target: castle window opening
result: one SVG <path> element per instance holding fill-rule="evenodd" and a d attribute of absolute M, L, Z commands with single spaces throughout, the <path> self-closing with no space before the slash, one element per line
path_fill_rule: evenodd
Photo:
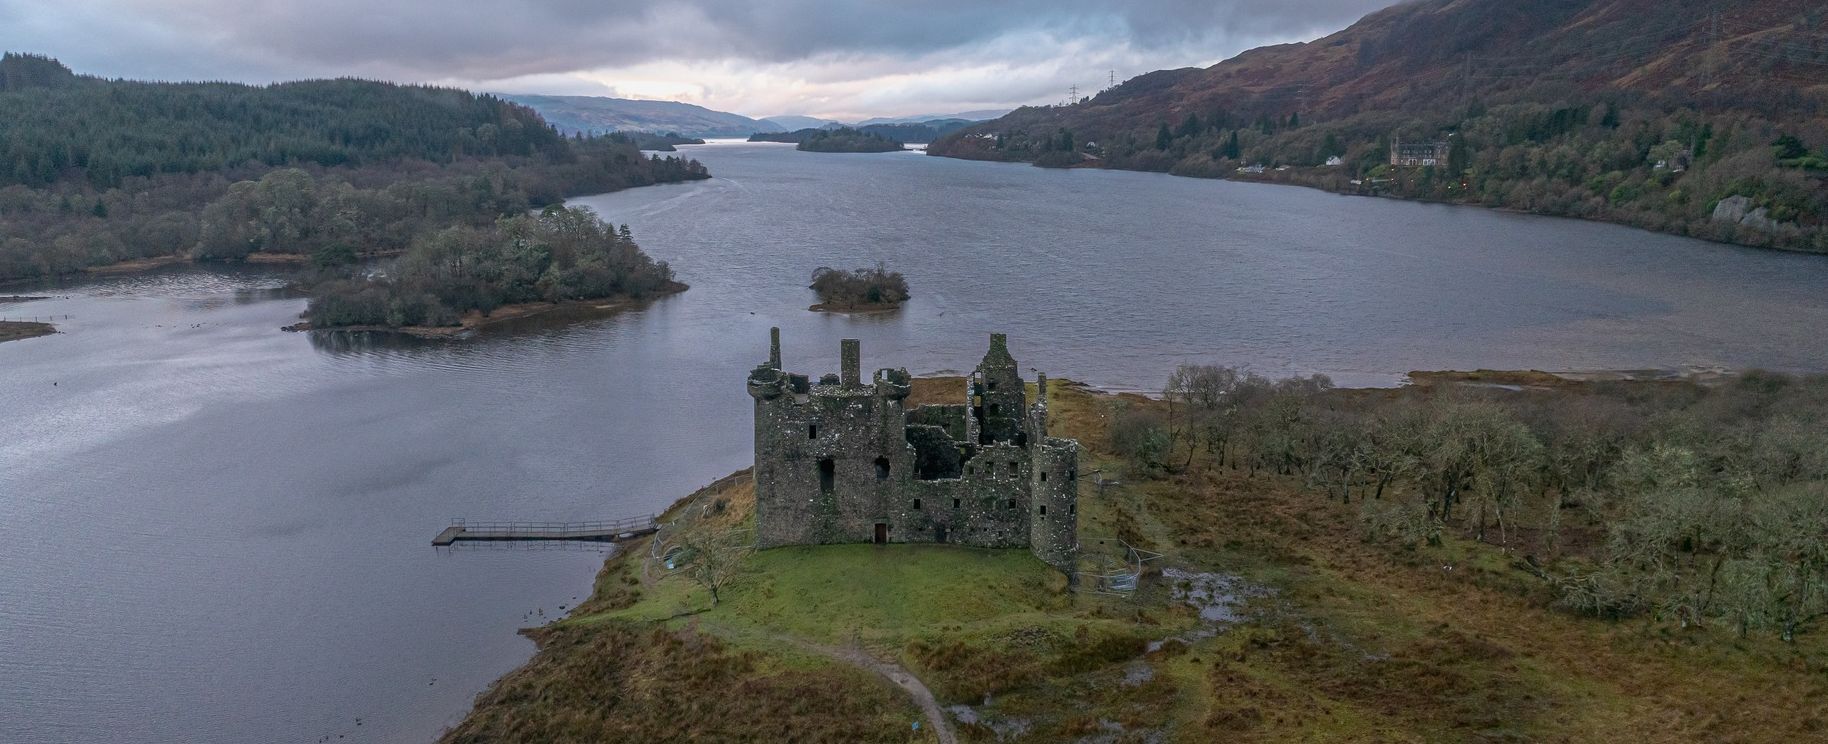
<path fill-rule="evenodd" d="M 1007 501 L 1006 508 L 1012 511 L 1016 509 L 1018 505 L 1016 499 L 1010 499 Z"/>
<path fill-rule="evenodd" d="M 1069 504 L 1069 515 L 1076 515 L 1076 503 L 1072 503 L 1074 504 Z"/>
<path fill-rule="evenodd" d="M 1069 469 L 1067 472 L 1068 482 L 1076 482 L 1076 469 Z"/>
<path fill-rule="evenodd" d="M 922 510 L 922 503 L 921 499 L 917 498 L 913 500 L 913 510 Z"/>
<path fill-rule="evenodd" d="M 1016 476 L 1019 472 L 1019 463 L 1016 461 L 1012 461 L 1008 463 L 1009 467 L 1009 473 Z"/>
<path fill-rule="evenodd" d="M 1047 508 L 1045 504 L 1044 504 L 1039 507 L 1039 513 L 1041 516 L 1045 516 L 1047 512 Z"/>
<path fill-rule="evenodd" d="M 995 403 L 989 404 L 989 415 L 994 416 L 1000 415 L 1000 405 Z"/>
<path fill-rule="evenodd" d="M 952 508 L 957 509 L 961 507 L 961 501 L 958 497 L 953 499 Z"/>
<path fill-rule="evenodd" d="M 818 437 L 818 427 L 815 423 L 808 426 L 808 438 L 816 440 Z"/>
<path fill-rule="evenodd" d="M 887 480 L 890 475 L 890 461 L 885 457 L 879 457 L 875 461 L 875 470 L 877 480 Z"/>
<path fill-rule="evenodd" d="M 994 392 L 997 388 L 997 382 L 993 380 L 988 382 L 988 390 Z"/>
<path fill-rule="evenodd" d="M 819 461 L 819 479 L 821 494 L 829 495 L 834 491 L 835 477 L 835 461 L 829 457 Z"/>

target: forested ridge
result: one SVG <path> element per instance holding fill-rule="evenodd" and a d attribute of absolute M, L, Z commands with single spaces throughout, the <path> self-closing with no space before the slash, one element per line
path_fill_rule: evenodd
<path fill-rule="evenodd" d="M 562 137 L 527 107 L 458 90 L 354 80 L 321 80 L 258 86 L 223 83 L 155 83 L 105 80 L 75 75 L 51 58 L 8 53 L 0 61 L 0 280 L 61 275 L 125 260 L 181 255 L 201 259 L 238 259 L 255 252 L 315 255 L 319 263 L 402 252 L 416 239 L 451 226 L 489 227 L 499 218 L 559 202 L 567 196 L 708 176 L 696 161 L 643 156 L 633 143 L 622 137 Z"/>
<path fill-rule="evenodd" d="M 1260 48 L 1210 67 L 1149 72 L 1072 105 L 1022 108 L 997 121 L 980 123 L 931 145 L 929 153 L 971 158 L 1027 161 L 1048 166 L 1103 167 L 1299 183 L 1344 192 L 1467 203 L 1630 224 L 1654 230 L 1751 245 L 1828 252 L 1828 9 L 1798 0 L 1723 5 L 1699 0 L 1574 0 L 1549 4 L 1521 4 L 1498 0 L 1425 0 L 1378 11 L 1339 33 L 1312 42 Z M 1446 158 L 1392 167 L 1389 152 L 1398 143 L 1446 143 Z"/>

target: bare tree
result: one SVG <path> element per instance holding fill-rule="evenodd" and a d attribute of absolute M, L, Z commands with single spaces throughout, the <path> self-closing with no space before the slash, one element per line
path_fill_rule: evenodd
<path fill-rule="evenodd" d="M 741 531 L 719 530 L 703 525 L 688 530 L 678 538 L 679 559 L 682 563 L 682 573 L 709 591 L 714 606 L 720 602 L 722 590 L 740 574 L 745 557 L 752 549 L 747 533 Z"/>

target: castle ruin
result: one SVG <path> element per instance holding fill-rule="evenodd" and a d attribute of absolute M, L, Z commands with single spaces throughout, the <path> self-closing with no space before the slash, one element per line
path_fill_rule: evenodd
<path fill-rule="evenodd" d="M 989 351 L 968 379 L 966 399 L 954 404 L 903 407 L 912 387 L 906 369 L 882 369 L 868 382 L 861 377 L 859 341 L 841 341 L 841 373 L 812 380 L 782 370 L 778 327 L 772 330 L 770 359 L 750 372 L 747 389 L 755 401 L 755 454 L 756 542 L 758 548 L 803 544 L 866 543 L 948 543 L 997 548 L 1027 547 L 1044 562 L 1070 574 L 1076 555 L 1078 442 L 1047 436 L 1047 379 L 1038 375 L 1035 401 L 1029 405 L 1025 384 L 1003 334 L 992 334 Z"/>

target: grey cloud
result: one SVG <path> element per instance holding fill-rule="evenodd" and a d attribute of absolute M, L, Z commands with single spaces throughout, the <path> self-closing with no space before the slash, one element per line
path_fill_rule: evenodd
<path fill-rule="evenodd" d="M 1175 47 L 1193 51 L 1226 38 L 1287 36 L 1338 27 L 1393 0 L 1152 0 L 1121 5 L 1087 0 L 944 0 L 863 3 L 834 0 L 560 0 L 447 2 L 442 0 L 316 0 L 309 2 L 226 0 L 103 0 L 85 5 L 138 27 L 125 38 L 19 39 L 0 29 L 0 43 L 12 48 L 28 46 L 55 54 L 63 43 L 86 47 L 96 56 L 125 61 L 141 46 L 147 54 L 173 51 L 147 40 L 175 36 L 198 37 L 189 52 L 220 58 L 228 76 L 258 75 L 273 69 L 294 69 L 300 74 L 359 74 L 414 79 L 493 79 L 627 65 L 656 59 L 693 60 L 740 59 L 772 64 L 842 53 L 917 55 L 960 48 L 1021 31 L 1046 32 L 1062 38 L 1102 39 L 1143 48 Z M 71 14 L 70 6 L 26 0 L 0 0 L 0 14 L 29 19 L 13 28 L 31 27 L 30 19 Z"/>
<path fill-rule="evenodd" d="M 1397 0 L 1145 0 L 1123 4 L 1085 0 L 936 0 L 865 3 L 824 0 L 68 0 L 0 0 L 0 48 L 56 55 L 83 73 L 146 79 L 224 79 L 251 82 L 347 75 L 517 92 L 658 95 L 751 114 L 808 113 L 838 117 L 972 109 L 1058 101 L 1073 84 L 1085 92 L 1104 84 L 1108 68 L 1125 77 L 1160 68 L 1208 64 L 1254 45 L 1317 36 Z"/>

